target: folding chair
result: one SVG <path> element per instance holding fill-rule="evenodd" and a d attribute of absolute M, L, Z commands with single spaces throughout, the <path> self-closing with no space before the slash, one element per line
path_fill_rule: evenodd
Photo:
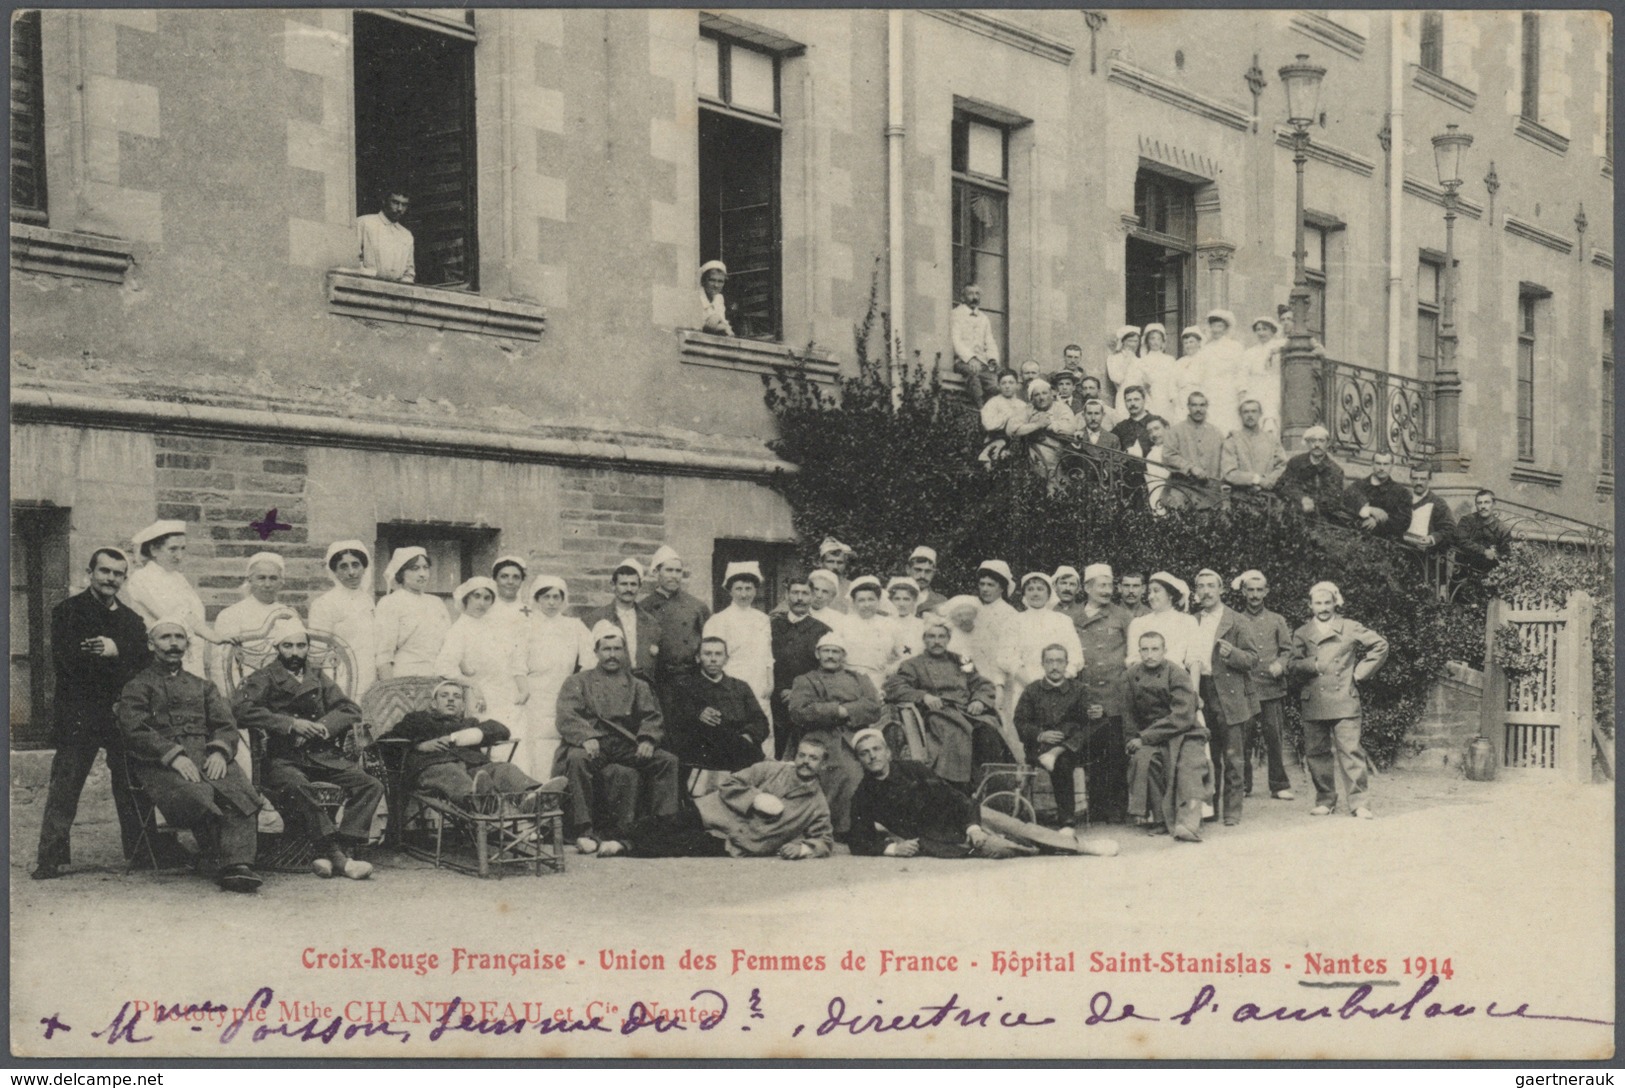
<path fill-rule="evenodd" d="M 129 784 L 128 798 L 137 816 L 138 830 L 136 842 L 127 861 L 125 875 L 131 873 L 144 856 L 151 871 L 161 871 L 155 841 L 161 836 L 173 841 L 178 854 L 180 848 L 174 831 L 169 828 L 160 811 L 153 804 L 142 780 L 136 763 L 127 752 L 122 754 L 126 778 Z M 183 866 L 167 866 L 171 869 L 179 869 Z"/>
<path fill-rule="evenodd" d="M 380 756 L 391 818 L 385 843 L 396 849 L 436 865 L 482 877 L 501 876 L 509 869 L 530 870 L 534 876 L 546 871 L 563 872 L 565 866 L 562 794 L 531 794 L 526 798 L 495 792 L 479 796 L 466 808 L 434 793 L 407 787 L 404 771 L 414 743 L 388 733 L 409 712 L 428 708 L 438 677 L 407 677 L 376 682 L 363 699 L 363 730 Z M 505 761 L 511 761 L 519 742 L 508 741 L 486 746 L 487 750 L 509 745 Z"/>

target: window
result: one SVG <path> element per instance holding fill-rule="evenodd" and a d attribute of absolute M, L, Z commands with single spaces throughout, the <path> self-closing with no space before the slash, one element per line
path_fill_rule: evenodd
<path fill-rule="evenodd" d="M 450 603 L 456 587 L 477 573 L 486 574 L 486 561 L 496 555 L 497 530 L 435 523 L 390 522 L 378 524 L 375 554 L 379 593 L 387 594 L 392 587 L 383 580 L 383 571 L 395 549 L 414 546 L 425 548 L 431 562 L 430 580 L 426 591 Z"/>
<path fill-rule="evenodd" d="M 1418 320 L 1417 331 L 1417 376 L 1424 381 L 1432 381 L 1436 377 L 1439 354 L 1439 335 L 1442 280 L 1444 273 L 1443 258 L 1424 253 L 1419 262 L 1417 280 Z"/>
<path fill-rule="evenodd" d="M 780 193 L 781 123 L 779 93 L 779 57 L 723 37 L 702 33 L 698 43 L 700 236 L 700 261 L 722 260 L 728 268 L 727 301 L 729 322 L 738 337 L 777 340 L 782 336 L 782 299 Z"/>
<path fill-rule="evenodd" d="M 1522 15 L 1521 98 L 1521 115 L 1531 121 L 1540 121 L 1540 55 L 1541 47 L 1539 14 L 1525 11 Z"/>
<path fill-rule="evenodd" d="M 10 175 L 11 219 L 42 224 L 46 222 L 46 205 L 41 17 L 39 10 L 17 14 L 12 25 L 11 64 L 11 164 Z"/>
<path fill-rule="evenodd" d="M 1526 290 L 1520 292 L 1518 314 L 1517 395 L 1517 460 L 1533 462 L 1535 454 L 1536 339 L 1538 306 L 1543 296 Z"/>
<path fill-rule="evenodd" d="M 54 679 L 51 657 L 49 620 L 51 609 L 69 595 L 68 546 L 69 511 L 55 507 L 15 505 L 12 510 L 10 546 L 11 595 L 10 610 L 10 743 L 13 748 L 47 746 L 51 732 Z"/>
<path fill-rule="evenodd" d="M 1602 365 L 1602 387 L 1600 433 L 1601 470 L 1603 474 L 1611 476 L 1614 470 L 1614 311 L 1610 309 L 1604 312 L 1603 321 Z"/>
<path fill-rule="evenodd" d="M 1196 241 L 1195 189 L 1192 185 L 1143 168 L 1136 175 L 1134 205 L 1139 225 L 1132 228 L 1126 246 L 1126 322 L 1138 326 L 1160 322 L 1169 332 L 1168 352 L 1176 355 L 1179 331 L 1190 322 L 1190 268 Z"/>
<path fill-rule="evenodd" d="M 454 22 L 441 29 L 420 22 L 411 25 L 383 15 L 357 13 L 354 18 L 357 215 L 379 212 L 384 188 L 401 187 L 412 202 L 404 223 L 414 234 L 417 284 L 477 291 L 478 269 L 474 95 L 474 52 L 472 14 L 463 33 Z"/>
<path fill-rule="evenodd" d="M 1606 54 L 1605 143 L 1605 157 L 1611 165 L 1614 157 L 1614 83 L 1613 52 L 1610 45 Z"/>
<path fill-rule="evenodd" d="M 731 596 L 721 586 L 728 563 L 754 561 L 760 565 L 764 581 L 754 605 L 764 611 L 771 611 L 784 597 L 788 581 L 798 573 L 803 573 L 796 564 L 794 544 L 737 539 L 719 539 L 714 542 L 712 556 L 713 611 L 719 611 L 731 604 Z"/>
<path fill-rule="evenodd" d="M 956 110 L 952 128 L 952 247 L 954 291 L 973 281 L 981 287 L 981 308 L 988 316 L 1003 358 L 1008 358 L 1008 218 L 1009 204 L 1007 128 Z"/>
<path fill-rule="evenodd" d="M 1421 13 L 1420 35 L 1420 51 L 1419 64 L 1421 68 L 1437 75 L 1443 75 L 1444 29 L 1444 16 L 1442 12 L 1431 11 Z"/>
<path fill-rule="evenodd" d="M 1327 276 L 1330 228 L 1314 223 L 1305 223 L 1305 269 L 1310 295 L 1308 319 L 1308 332 L 1323 345 L 1328 344 L 1327 319 Z"/>

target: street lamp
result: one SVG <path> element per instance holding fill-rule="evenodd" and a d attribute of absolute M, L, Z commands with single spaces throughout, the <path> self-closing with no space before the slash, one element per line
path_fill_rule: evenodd
<path fill-rule="evenodd" d="M 1473 144 L 1473 136 L 1459 131 L 1458 125 L 1447 124 L 1445 132 L 1432 137 L 1439 182 L 1444 191 L 1446 237 L 1445 262 L 1440 312 L 1439 351 L 1440 361 L 1435 378 L 1434 394 L 1439 458 L 1444 471 L 1462 471 L 1465 467 L 1460 456 L 1459 433 L 1459 409 L 1460 381 L 1455 359 L 1458 339 L 1454 317 L 1456 266 L 1453 245 L 1453 231 L 1459 205 L 1458 190 L 1462 184 L 1462 153 Z"/>
<path fill-rule="evenodd" d="M 1296 439 L 1315 421 L 1313 403 L 1314 360 L 1312 339 L 1307 325 L 1310 294 L 1306 270 L 1306 250 L 1304 173 L 1309 143 L 1309 128 L 1319 117 L 1319 92 L 1326 68 L 1309 63 L 1308 54 L 1298 54 L 1294 63 L 1281 67 L 1278 74 L 1287 96 L 1288 122 L 1292 129 L 1293 158 L 1296 176 L 1294 276 L 1290 300 L 1293 324 L 1283 361 L 1283 439 Z"/>

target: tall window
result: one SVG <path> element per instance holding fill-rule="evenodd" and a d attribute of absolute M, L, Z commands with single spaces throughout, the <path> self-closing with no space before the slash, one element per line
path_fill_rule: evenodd
<path fill-rule="evenodd" d="M 472 14 L 465 23 L 447 20 L 442 28 L 425 19 L 411 25 L 380 15 L 357 13 L 354 20 L 357 215 L 379 212 L 385 189 L 403 189 L 411 204 L 404 223 L 414 234 L 417 284 L 473 290 L 478 289 L 476 139 L 474 109 L 474 48 Z"/>
<path fill-rule="evenodd" d="M 1008 129 L 956 111 L 952 132 L 953 207 L 952 250 L 954 290 L 974 281 L 981 287 L 981 308 L 988 316 L 1003 358 L 1007 358 L 1008 297 Z"/>
<path fill-rule="evenodd" d="M 43 747 L 50 737 L 54 688 L 49 625 L 50 610 L 69 594 L 68 547 L 69 511 L 60 508 L 16 505 L 12 508 L 10 547 L 11 606 L 10 669 L 10 743 L 12 747 Z"/>
<path fill-rule="evenodd" d="M 1604 474 L 1613 475 L 1614 466 L 1614 311 L 1610 308 L 1604 312 L 1603 321 L 1601 418 L 1600 422 L 1601 454 L 1601 469 Z"/>
<path fill-rule="evenodd" d="M 1311 223 L 1305 227 L 1305 267 L 1310 297 L 1308 320 L 1308 332 L 1323 345 L 1328 344 L 1327 319 L 1327 277 L 1330 228 Z"/>
<path fill-rule="evenodd" d="M 1606 54 L 1606 89 L 1605 112 L 1605 154 L 1608 161 L 1612 163 L 1614 155 L 1614 84 L 1613 51 L 1610 45 Z"/>
<path fill-rule="evenodd" d="M 379 592 L 387 594 L 393 586 L 383 582 L 383 572 L 393 551 L 399 548 L 414 546 L 425 548 L 431 562 L 430 580 L 426 592 L 451 603 L 455 588 L 478 572 L 484 574 L 484 559 L 494 557 L 497 531 L 493 529 L 430 523 L 391 522 L 378 524 L 375 554 L 380 559 L 376 566 Z"/>
<path fill-rule="evenodd" d="M 1537 316 L 1541 295 L 1525 291 L 1519 295 L 1518 312 L 1517 397 L 1517 456 L 1519 461 L 1533 461 L 1535 454 L 1535 423 Z"/>
<path fill-rule="evenodd" d="M 12 25 L 11 60 L 11 162 L 10 175 L 11 219 L 42 224 L 46 221 L 46 202 L 42 60 L 40 11 L 17 14 Z"/>
<path fill-rule="evenodd" d="M 1421 13 L 1420 34 L 1420 52 L 1419 63 L 1421 68 L 1438 75 L 1443 75 L 1444 29 L 1444 16 L 1442 12 L 1430 11 Z"/>
<path fill-rule="evenodd" d="M 1190 268 L 1196 241 L 1195 189 L 1192 185 L 1142 168 L 1137 174 L 1135 185 L 1135 212 L 1140 224 L 1132 229 L 1126 245 L 1126 322 L 1139 326 L 1157 322 L 1168 328 L 1169 352 L 1176 355 L 1179 331 L 1187 324 L 1190 311 Z"/>
<path fill-rule="evenodd" d="M 1521 95 L 1521 111 L 1523 118 L 1537 122 L 1540 118 L 1540 59 L 1541 47 L 1539 14 L 1534 12 L 1523 12 L 1522 18 Z"/>
<path fill-rule="evenodd" d="M 726 38 L 702 33 L 698 43 L 699 117 L 700 261 L 721 260 L 728 266 L 727 304 L 729 321 L 737 336 L 778 340 L 782 334 L 780 191 L 781 133 L 778 56 Z"/>
<path fill-rule="evenodd" d="M 1418 315 L 1417 334 L 1417 376 L 1424 381 L 1432 381 L 1436 376 L 1439 351 L 1440 304 L 1442 279 L 1444 272 L 1442 260 L 1425 254 L 1419 262 L 1417 280 Z"/>

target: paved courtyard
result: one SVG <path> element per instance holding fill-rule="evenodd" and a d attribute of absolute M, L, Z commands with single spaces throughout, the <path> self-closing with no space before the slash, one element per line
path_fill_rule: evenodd
<path fill-rule="evenodd" d="M 220 1022 L 140 1023 L 151 1044 L 93 1039 L 125 1001 L 242 1006 L 261 985 L 271 988 L 269 1023 L 392 1020 L 396 1036 L 301 1042 L 238 1032 L 227 1045 L 230 1055 L 694 1056 L 1143 1057 L 1155 1056 L 1600 1057 L 1611 1045 L 1613 1014 L 1613 790 L 1519 778 L 1482 785 L 1448 774 L 1395 771 L 1375 780 L 1376 821 L 1308 817 L 1309 800 L 1252 802 L 1239 829 L 1211 828 L 1203 845 L 1184 846 L 1117 828 L 1122 854 L 1113 860 L 1053 857 L 1001 862 L 835 858 L 820 862 L 596 860 L 571 854 L 565 875 L 482 881 L 383 853 L 375 879 L 361 884 L 273 874 L 257 897 L 228 896 L 194 876 L 124 874 L 112 824 L 91 823 L 75 838 L 76 871 L 53 883 L 27 880 L 38 825 L 21 819 L 12 827 L 13 1034 L 19 1052 L 119 1056 L 220 1053 Z M 911 1014 L 956 995 L 955 1007 L 1053 1019 L 1051 1025 L 852 1032 L 854 1013 Z M 1326 1016 L 1299 1023 L 1237 1023 L 1237 1008 L 1340 1008 L 1358 980 L 1373 983 L 1366 1005 L 1406 1002 L 1431 970 L 1447 975 L 1410 1017 Z M 474 1019 L 507 1016 L 585 1022 L 597 1014 L 610 1032 L 446 1033 L 434 1041 L 428 1003 L 467 1000 Z M 685 1023 L 684 1029 L 623 1029 L 638 1000 Z M 1144 954 L 1159 964 L 1182 955 L 1197 969 L 1124 974 L 1122 965 Z M 365 952 L 363 966 L 314 967 L 316 953 Z M 493 970 L 471 956 L 535 952 L 535 960 Z M 1217 1007 L 1178 1022 L 1204 984 Z M 40 1021 L 55 1014 L 74 1029 L 45 1042 Z M 1491 1020 L 1483 1009 L 1493 999 L 1501 1012 L 1529 1003 L 1525 1016 Z M 1115 1021 L 1127 1000 L 1156 1021 Z M 1428 1019 L 1425 1002 L 1475 1011 Z M 994 973 L 1025 955 L 1031 975 Z M 727 1001 L 726 1016 L 708 1032 L 698 1028 Z M 1579 1018 L 1533 1022 L 1528 1013 Z M 1404 976 L 1403 959 L 1426 962 Z"/>

